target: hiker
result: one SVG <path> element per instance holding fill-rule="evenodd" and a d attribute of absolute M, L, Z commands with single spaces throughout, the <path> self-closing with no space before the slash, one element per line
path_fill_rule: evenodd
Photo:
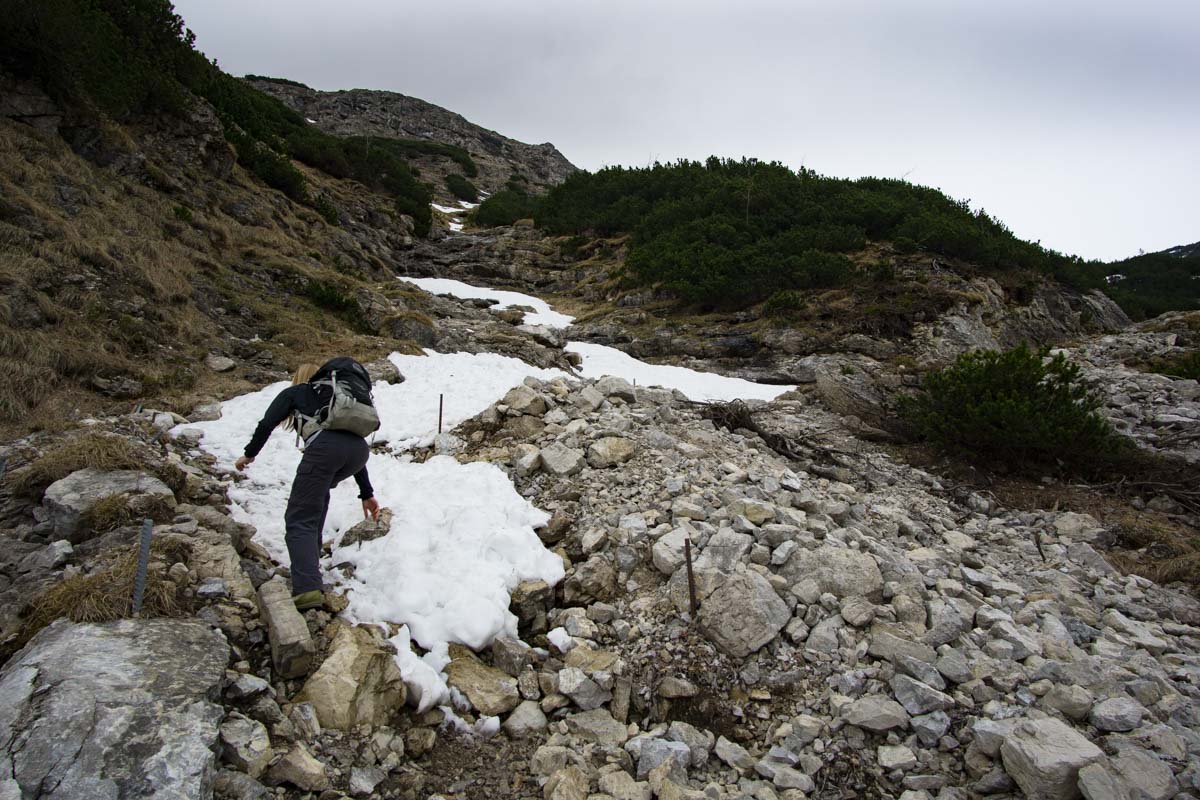
<path fill-rule="evenodd" d="M 241 472 L 256 458 L 276 425 L 296 432 L 297 442 L 304 440 L 303 454 L 293 482 L 285 515 L 286 541 L 291 564 L 292 595 L 299 611 L 322 606 L 324 600 L 319 562 L 322 544 L 322 530 L 328 509 L 330 489 L 352 474 L 357 484 L 365 518 L 377 519 L 380 508 L 373 492 L 366 467 L 370 447 L 364 437 L 378 429 L 379 423 L 370 394 L 371 380 L 365 368 L 351 358 L 338 357 L 320 367 L 305 363 L 295 373 L 292 386 L 280 392 L 269 406 L 245 450 L 245 454 L 236 460 L 235 467 Z"/>

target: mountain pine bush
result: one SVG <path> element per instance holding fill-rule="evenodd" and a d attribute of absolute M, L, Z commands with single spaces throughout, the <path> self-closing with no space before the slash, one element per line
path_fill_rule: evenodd
<path fill-rule="evenodd" d="M 921 394 L 902 403 L 902 412 L 922 436 L 940 448 L 960 454 L 978 456 L 1013 467 L 1044 466 L 1060 462 L 1069 467 L 1083 467 L 1093 459 L 1115 453 L 1122 441 L 1097 412 L 1101 399 L 1082 381 L 1080 369 L 1060 354 L 1048 358 L 1045 350 L 1035 351 L 1024 345 L 1006 352 L 977 351 L 961 355 L 953 365 L 925 377 Z"/>

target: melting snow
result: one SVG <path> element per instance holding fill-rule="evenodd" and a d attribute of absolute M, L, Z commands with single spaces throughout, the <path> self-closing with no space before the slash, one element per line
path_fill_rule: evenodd
<path fill-rule="evenodd" d="M 401 277 L 400 279 L 412 283 L 429 292 L 436 294 L 448 294 L 461 299 L 472 299 L 476 298 L 491 299 L 498 301 L 494 308 L 501 310 L 514 306 L 525 306 L 535 309 L 524 316 L 524 324 L 541 325 L 553 328 L 564 328 L 570 325 L 574 318 L 570 316 L 553 311 L 546 301 L 517 292 L 476 287 L 454 279 Z"/>
<path fill-rule="evenodd" d="M 691 400 L 728 402 L 737 399 L 755 399 L 770 400 L 796 387 L 792 386 L 768 385 L 674 366 L 649 364 L 638 360 L 615 348 L 590 343 L 570 342 L 565 349 L 580 354 L 583 359 L 580 374 L 588 378 L 598 378 L 605 375 L 619 376 L 641 385 L 678 389 Z"/>
<path fill-rule="evenodd" d="M 521 580 L 541 579 L 552 585 L 564 578 L 562 560 L 544 548 L 533 530 L 549 516 L 518 495 L 505 473 L 489 463 L 460 464 L 449 456 L 436 456 L 421 464 L 404 455 L 374 454 L 368 466 L 379 503 L 395 512 L 389 535 L 348 547 L 340 547 L 341 535 L 363 517 L 352 481 L 332 493 L 325 537 L 334 544 L 333 557 L 323 560 L 327 580 L 338 582 L 350 602 L 346 615 L 355 622 L 402 624 L 391 641 L 397 646 L 397 665 L 422 710 L 451 698 L 442 671 L 448 662 L 448 644 L 457 642 L 479 650 L 500 634 L 516 635 L 516 620 L 508 609 L 510 593 Z M 390 355 L 406 380 L 397 385 L 375 384 L 375 399 L 383 425 L 374 439 L 390 442 L 395 450 L 432 443 L 437 432 L 439 399 L 445 431 L 481 412 L 529 375 L 549 380 L 566 373 L 538 368 L 516 359 L 495 354 L 443 354 L 427 350 L 425 356 Z M 276 431 L 245 475 L 229 492 L 234 518 L 256 526 L 256 538 L 278 562 L 288 564 L 283 519 L 292 478 L 301 455 L 292 433 Z M 583 355 L 583 376 L 617 375 L 642 384 L 677 388 L 694 400 L 771 399 L 792 387 L 770 386 L 674 367 L 648 365 L 610 347 L 573 342 L 567 348 Z M 222 403 L 220 420 L 186 425 L 203 433 L 202 448 L 231 468 L 270 402 L 288 383 L 281 382 Z M 537 309 L 525 316 L 528 322 L 566 328 L 573 318 L 553 311 L 544 301 L 519 293 L 473 287 L 457 281 L 431 278 L 404 278 L 426 290 L 465 298 L 492 297 L 503 307 L 520 304 Z M 550 639 L 562 651 L 574 644 L 563 630 L 555 630 Z M 331 565 L 344 562 L 355 564 L 355 575 L 344 579 Z M 423 657 L 411 651 L 410 640 L 427 651 Z M 499 721 L 488 720 L 478 732 L 485 733 Z"/>

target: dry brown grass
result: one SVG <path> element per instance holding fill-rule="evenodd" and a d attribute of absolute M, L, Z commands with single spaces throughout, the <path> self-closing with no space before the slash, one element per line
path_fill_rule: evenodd
<path fill-rule="evenodd" d="M 11 489 L 18 494 L 38 496 L 51 484 L 77 470 L 89 468 L 108 471 L 119 470 L 140 470 L 148 468 L 146 456 L 134 442 L 126 437 L 95 432 L 90 432 L 66 441 L 34 461 L 30 465 L 11 474 L 8 481 Z"/>
<path fill-rule="evenodd" d="M 104 134 L 147 157 L 144 174 L 121 175 L 78 158 L 57 136 L 46 136 L 0 118 L 0 436 L 16 436 L 34 429 L 60 429 L 88 414 L 126 411 L 138 400 L 184 413 L 200 398 L 223 397 L 252 388 L 240 375 L 215 374 L 203 367 L 202 358 L 230 335 L 246 340 L 256 337 L 290 367 L 335 352 L 349 352 L 366 361 L 396 348 L 394 342 L 362 335 L 349 320 L 314 307 L 301 291 L 312 280 L 348 286 L 351 293 L 362 287 L 397 289 L 381 256 L 307 209 L 266 188 L 238 168 L 225 180 L 216 179 L 198 165 L 135 139 L 140 132 L 113 129 Z M 390 201 L 355 184 L 304 170 L 314 190 L 334 197 L 339 206 L 390 207 Z M 98 379 L 134 381 L 142 387 L 137 397 L 111 399 L 98 394 Z M 236 201 L 252 208 L 257 224 L 244 224 L 223 210 Z M 190 209 L 190 219 L 175 214 L 178 207 Z"/>
<path fill-rule="evenodd" d="M 15 638 L 6 642 L 0 650 L 0 662 L 5 661 L 51 622 L 63 618 L 76 622 L 106 622 L 131 616 L 133 595 L 138 559 L 138 546 L 132 545 L 111 550 L 92 573 L 66 578 L 32 599 L 26 608 L 22 625 Z M 162 617 L 183 616 L 191 610 L 180 600 L 180 587 L 167 578 L 167 569 L 172 563 L 186 562 L 189 552 L 185 544 L 175 539 L 157 539 L 152 542 L 141 616 L 146 617 Z"/>
<path fill-rule="evenodd" d="M 175 510 L 160 496 L 144 496 L 135 498 L 128 494 L 123 493 L 101 499 L 85 512 L 80 519 L 81 528 L 90 530 L 99 536 L 125 526 L 135 524 L 146 518 L 150 518 L 158 522 L 164 522 L 170 519 Z"/>
<path fill-rule="evenodd" d="M 1110 561 L 1124 573 L 1140 575 L 1161 584 L 1180 582 L 1200 586 L 1200 535 L 1194 530 L 1172 520 L 1153 515 L 1130 512 L 1122 515 L 1114 522 L 1118 540 L 1109 555 Z"/>

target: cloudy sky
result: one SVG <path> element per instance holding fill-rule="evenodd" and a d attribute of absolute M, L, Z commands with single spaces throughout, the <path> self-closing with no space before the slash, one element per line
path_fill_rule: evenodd
<path fill-rule="evenodd" d="M 398 91 L 438 104 L 509 137 L 533 143 L 551 141 L 575 164 L 586 169 L 720 155 L 777 160 L 837 177 L 886 176 L 937 187 L 1002 219 L 1020 236 L 1086 258 L 1114 259 L 1200 239 L 1200 3 L 1194 0 L 709 0 L 468 0 L 417 3 L 397 0 L 175 0 L 176 8 L 197 35 L 197 46 L 233 74 L 255 73 L 295 79 L 319 89 L 370 88 Z"/>

